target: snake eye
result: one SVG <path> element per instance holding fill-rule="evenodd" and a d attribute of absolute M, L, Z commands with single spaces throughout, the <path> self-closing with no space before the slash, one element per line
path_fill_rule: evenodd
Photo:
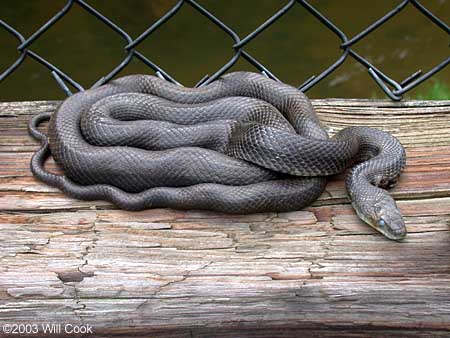
<path fill-rule="evenodd" d="M 384 219 L 380 218 L 378 221 L 378 225 L 381 227 L 384 227 L 386 225 L 386 221 L 385 223 Z"/>

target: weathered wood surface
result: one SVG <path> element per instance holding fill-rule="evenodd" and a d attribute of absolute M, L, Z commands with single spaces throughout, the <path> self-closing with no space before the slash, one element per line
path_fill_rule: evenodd
<path fill-rule="evenodd" d="M 150 210 L 139 212 L 121 212 L 105 202 L 90 203 L 67 198 L 60 192 L 33 179 L 29 170 L 29 159 L 37 144 L 27 135 L 26 123 L 33 114 L 55 110 L 55 102 L 0 103 L 0 293 L 0 323 L 88 323 L 97 335 L 138 335 L 156 337 L 209 337 L 340 336 L 347 337 L 450 336 L 450 101 L 393 103 L 385 101 L 339 100 L 314 100 L 321 119 L 334 131 L 346 125 L 368 125 L 385 129 L 398 136 L 407 148 L 408 158 L 406 171 L 393 193 L 406 220 L 409 233 L 407 239 L 400 243 L 387 240 L 359 221 L 347 200 L 341 177 L 332 179 L 322 197 L 312 206 L 303 211 L 233 216 L 198 211 Z M 51 162 L 48 168 L 57 170 Z"/>

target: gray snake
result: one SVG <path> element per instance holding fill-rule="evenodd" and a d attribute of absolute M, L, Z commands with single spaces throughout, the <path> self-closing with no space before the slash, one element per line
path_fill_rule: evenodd
<path fill-rule="evenodd" d="M 198 88 L 185 88 L 150 75 L 131 75 L 114 80 L 105 85 L 78 93 L 66 99 L 52 116 L 45 114 L 34 116 L 29 125 L 30 134 L 41 141 L 41 148 L 32 156 L 31 167 L 33 174 L 42 181 L 76 198 L 87 200 L 107 199 L 122 209 L 133 210 L 162 207 L 182 209 L 204 209 L 230 213 L 246 213 L 297 210 L 309 205 L 324 191 L 327 176 L 339 173 L 353 165 L 346 179 L 346 187 L 354 208 L 361 219 L 391 239 L 402 239 L 406 234 L 405 224 L 395 202 L 385 189 L 393 185 L 405 166 L 406 159 L 405 150 L 396 138 L 385 132 L 367 127 L 349 127 L 339 131 L 331 140 L 320 123 L 307 97 L 300 90 L 251 72 L 234 72 L 226 75 L 206 86 Z M 57 175 L 44 170 L 44 163 L 50 153 L 64 170 L 65 175 Z M 37 129 L 39 123 L 49 119 L 48 136 Z"/>

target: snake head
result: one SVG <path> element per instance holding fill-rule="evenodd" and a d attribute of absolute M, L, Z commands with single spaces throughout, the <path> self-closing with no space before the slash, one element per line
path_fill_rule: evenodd
<path fill-rule="evenodd" d="M 401 214 L 394 200 L 387 192 L 383 191 L 384 192 L 377 201 L 374 205 L 372 215 L 367 223 L 380 232 L 388 238 L 394 240 L 400 240 L 404 239 L 407 233 L 405 223 Z"/>

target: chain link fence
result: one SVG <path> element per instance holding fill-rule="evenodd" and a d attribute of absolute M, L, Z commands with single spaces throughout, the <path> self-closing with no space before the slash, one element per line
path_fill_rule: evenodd
<path fill-rule="evenodd" d="M 234 30 L 219 19 L 220 13 L 214 14 L 194 0 L 180 0 L 168 11 L 141 34 L 134 39 L 123 29 L 90 5 L 86 0 L 68 0 L 60 11 L 27 38 L 16 29 L 0 18 L 0 28 L 13 35 L 18 41 L 19 56 L 12 64 L 0 73 L 0 82 L 17 70 L 26 58 L 32 58 L 50 71 L 57 82 L 67 95 L 73 94 L 67 84 L 80 91 L 84 89 L 77 81 L 55 65 L 32 50 L 33 43 L 58 21 L 63 19 L 74 6 L 79 6 L 88 13 L 102 22 L 123 39 L 123 45 L 126 55 L 120 63 L 111 71 L 96 81 L 93 87 L 106 83 L 126 67 L 133 59 L 137 59 L 149 67 L 160 77 L 177 84 L 181 85 L 171 74 L 136 49 L 140 44 L 185 7 L 189 6 L 205 17 L 229 36 L 231 41 L 230 46 L 234 51 L 233 56 L 214 73 L 210 75 L 205 75 L 195 86 L 200 87 L 213 81 L 229 70 L 239 59 L 243 59 L 254 66 L 256 70 L 273 79 L 281 81 L 270 69 L 245 50 L 246 45 L 251 41 L 258 38 L 259 34 L 275 23 L 288 12 L 303 8 L 340 39 L 340 44 L 335 47 L 341 50 L 340 56 L 330 65 L 325 65 L 322 72 L 305 80 L 298 88 L 305 92 L 327 77 L 344 63 L 348 58 L 352 58 L 365 67 L 372 78 L 385 93 L 393 100 L 401 100 L 403 95 L 421 83 L 440 71 L 450 63 L 450 56 L 427 71 L 418 70 L 399 83 L 376 67 L 366 58 L 357 53 L 352 47 L 386 22 L 394 18 L 408 6 L 412 6 L 427 18 L 430 23 L 450 36 L 450 26 L 416 0 L 404 0 L 381 17 L 357 34 L 350 38 L 337 26 L 306 0 L 289 0 L 281 8 L 258 27 L 245 37 L 240 37 Z"/>

